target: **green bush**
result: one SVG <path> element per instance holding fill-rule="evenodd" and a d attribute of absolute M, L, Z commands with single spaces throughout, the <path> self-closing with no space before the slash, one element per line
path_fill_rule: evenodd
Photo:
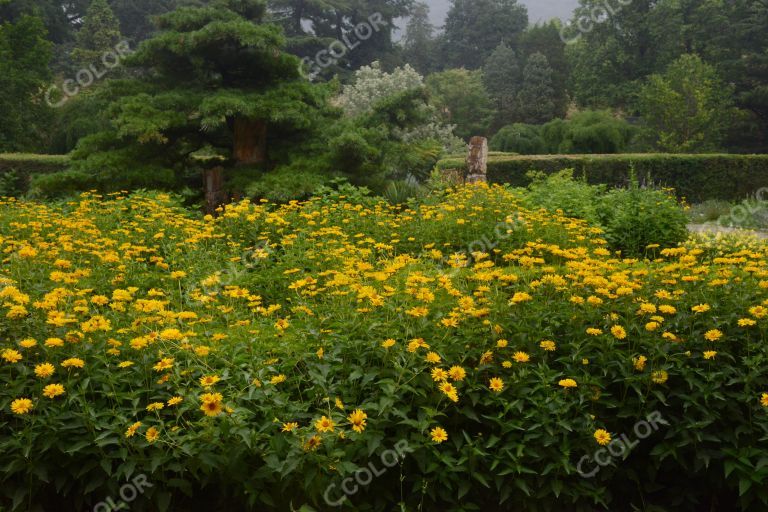
<path fill-rule="evenodd" d="M 539 132 L 539 126 L 520 123 L 515 123 L 502 128 L 494 135 L 489 144 L 490 149 L 497 151 L 513 152 L 526 155 L 543 153 L 545 149 L 544 142 Z"/>
<path fill-rule="evenodd" d="M 683 197 L 689 202 L 699 202 L 711 199 L 739 201 L 763 187 L 768 186 L 768 155 L 692 154 L 620 154 L 616 155 L 551 155 L 531 156 L 499 155 L 489 156 L 488 169 L 488 180 L 494 183 L 506 183 L 516 186 L 527 186 L 532 180 L 526 175 L 531 169 L 550 174 L 566 169 L 574 169 L 574 176 L 585 177 L 590 184 L 606 184 L 610 186 L 625 186 L 629 184 L 631 171 L 633 167 L 641 184 L 651 184 L 673 188 L 679 197 Z M 445 159 L 437 163 L 439 169 L 450 169 L 463 168 L 464 162 L 458 159 Z"/>
<path fill-rule="evenodd" d="M 605 231 L 605 238 L 612 248 L 619 250 L 626 256 L 643 256 L 649 249 L 673 247 L 685 241 L 688 236 L 686 214 L 674 195 L 667 191 L 640 187 L 634 182 L 628 189 L 612 189 L 601 198 L 597 206 L 599 220 Z"/>
<path fill-rule="evenodd" d="M 562 138 L 557 148 L 556 153 L 581 154 L 603 154 L 620 153 L 628 146 L 635 132 L 634 128 L 624 120 L 615 117 L 608 111 L 584 111 L 575 114 L 572 118 L 563 123 Z"/>
<path fill-rule="evenodd" d="M 533 181 L 529 186 L 529 190 L 525 195 L 528 205 L 535 207 L 542 207 L 553 213 L 560 209 L 566 216 L 584 219 L 592 223 L 599 223 L 597 204 L 601 195 L 605 192 L 605 187 L 589 185 L 583 180 L 573 180 L 573 170 L 568 169 L 549 176 L 533 170 L 529 175 Z"/>
<path fill-rule="evenodd" d="M 644 256 L 650 244 L 660 248 L 674 247 L 687 239 L 687 217 L 682 206 L 669 191 L 650 188 L 641 188 L 634 180 L 627 189 L 608 189 L 603 185 L 589 185 L 583 180 L 574 180 L 570 169 L 548 176 L 536 171 L 529 174 L 533 181 L 524 195 L 526 204 L 533 208 L 544 208 L 550 212 L 560 212 L 570 217 L 584 219 L 603 228 L 605 237 L 611 249 L 621 251 L 626 256 Z"/>

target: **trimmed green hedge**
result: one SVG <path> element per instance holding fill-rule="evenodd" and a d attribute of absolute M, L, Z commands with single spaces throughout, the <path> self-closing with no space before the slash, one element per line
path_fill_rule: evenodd
<path fill-rule="evenodd" d="M 692 154 L 627 154 L 593 155 L 505 155 L 495 154 L 488 157 L 488 180 L 495 183 L 508 183 L 514 186 L 527 186 L 530 181 L 526 176 L 527 171 L 534 170 L 552 173 L 567 168 L 573 168 L 576 176 L 585 176 L 588 182 L 620 186 L 628 183 L 631 168 L 642 183 L 650 182 L 675 189 L 676 193 L 691 202 L 699 202 L 709 199 L 740 200 L 755 193 L 760 187 L 768 187 L 768 155 Z M 438 162 L 438 169 L 464 169 L 464 159 L 451 157 Z"/>
<path fill-rule="evenodd" d="M 0 195 L 15 196 L 28 192 L 30 182 L 33 175 L 42 174 L 48 174 L 63 171 L 68 167 L 69 157 L 65 155 L 14 154 L 0 154 Z"/>

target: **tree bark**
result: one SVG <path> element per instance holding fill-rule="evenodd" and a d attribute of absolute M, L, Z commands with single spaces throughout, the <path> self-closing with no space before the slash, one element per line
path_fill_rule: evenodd
<path fill-rule="evenodd" d="M 246 165 L 263 163 L 266 159 L 266 144 L 267 126 L 266 121 L 241 118 L 234 119 L 234 140 L 233 155 L 237 165 Z"/>

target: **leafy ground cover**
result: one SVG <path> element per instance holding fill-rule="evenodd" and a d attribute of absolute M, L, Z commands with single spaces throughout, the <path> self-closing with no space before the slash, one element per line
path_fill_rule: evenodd
<path fill-rule="evenodd" d="M 0 202 L 0 380 L 1 507 L 20 510 L 91 510 L 108 500 L 127 501 L 121 492 L 126 482 L 146 482 L 129 502 L 133 510 L 660 510 L 751 509 L 768 505 L 768 458 L 761 447 L 768 438 L 768 299 L 768 249 L 755 239 L 698 237 L 676 247 L 647 246 L 643 256 L 627 259 L 610 249 L 599 228 L 529 204 L 522 191 L 478 184 L 400 208 L 350 189 L 280 206 L 246 201 L 228 206 L 215 217 L 198 217 L 161 193 L 86 195 L 66 203 L 47 204 L 6 199 Z"/>

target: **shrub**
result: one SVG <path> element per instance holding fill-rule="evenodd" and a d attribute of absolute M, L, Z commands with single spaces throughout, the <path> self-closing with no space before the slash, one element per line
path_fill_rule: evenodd
<path fill-rule="evenodd" d="M 649 253 L 649 249 L 653 249 L 673 247 L 686 240 L 688 234 L 686 213 L 670 191 L 645 188 L 641 188 L 634 182 L 628 189 L 612 189 L 598 202 L 598 215 L 600 223 L 604 228 L 606 239 L 612 247 L 621 250 L 625 256 L 641 256 Z M 658 251 L 652 250 L 649 254 L 656 254 Z"/>
<path fill-rule="evenodd" d="M 531 173 L 532 182 L 525 196 L 526 204 L 530 207 L 542 207 L 551 212 L 562 212 L 568 216 L 584 219 L 597 226 L 601 226 L 611 249 L 621 251 L 626 256 L 644 256 L 650 244 L 653 249 L 675 247 L 687 238 L 687 217 L 682 206 L 669 191 L 639 187 L 635 181 L 626 189 L 607 190 L 605 186 L 588 185 L 584 180 L 573 180 L 571 169 L 548 176 L 535 172 Z"/>
<path fill-rule="evenodd" d="M 548 176 L 540 172 L 533 171 L 528 175 L 533 181 L 529 186 L 525 196 L 527 204 L 533 207 L 542 207 L 551 212 L 562 211 L 566 216 L 584 219 L 596 225 L 601 221 L 598 215 L 598 203 L 601 197 L 605 192 L 605 187 L 589 185 L 583 180 L 573 180 L 573 170 L 568 169 Z"/>
<path fill-rule="evenodd" d="M 490 141 L 489 148 L 496 151 L 511 152 L 517 153 L 525 155 L 532 154 L 539 154 L 543 153 L 545 147 L 544 142 L 539 133 L 539 127 L 535 125 L 530 125 L 518 123 L 504 127 L 496 133 Z"/>
<path fill-rule="evenodd" d="M 565 121 L 561 141 L 556 152 L 566 154 L 602 154 L 621 153 L 629 144 L 635 132 L 634 128 L 624 120 L 615 117 L 608 111 L 584 111 L 574 114 L 572 118 Z"/>

